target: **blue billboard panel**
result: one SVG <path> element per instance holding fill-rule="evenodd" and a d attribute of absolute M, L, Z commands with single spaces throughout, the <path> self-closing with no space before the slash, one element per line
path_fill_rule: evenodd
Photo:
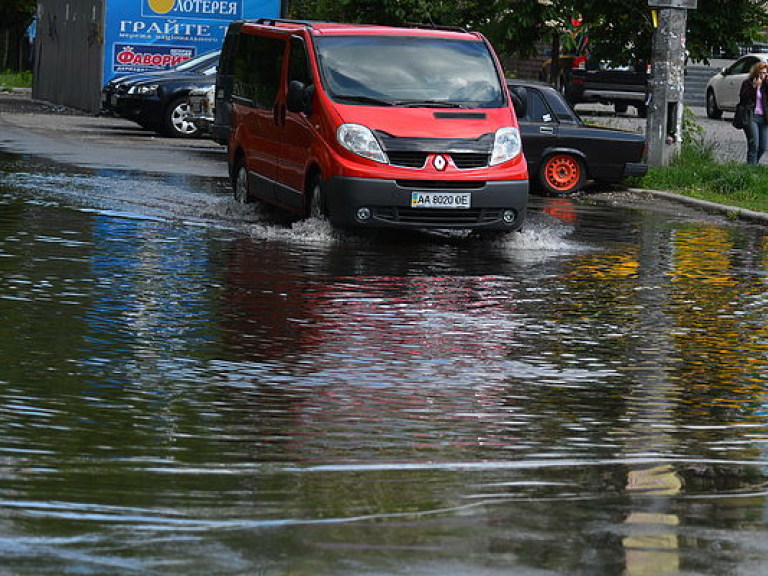
<path fill-rule="evenodd" d="M 170 68 L 188 59 L 220 47 L 228 25 L 233 20 L 244 18 L 276 18 L 281 16 L 281 0 L 107 0 L 105 20 L 104 84 L 117 75 Z"/>
<path fill-rule="evenodd" d="M 243 18 L 243 0 L 142 0 L 142 17 L 181 18 L 189 18 L 219 20 L 223 19 L 228 20 Z"/>
<path fill-rule="evenodd" d="M 131 44 L 115 43 L 113 47 L 112 60 L 112 70 L 117 74 L 127 74 L 152 70 L 166 69 L 170 67 L 174 67 L 195 56 L 195 49 L 191 47 L 182 47 L 170 45 L 154 44 L 137 47 Z"/>

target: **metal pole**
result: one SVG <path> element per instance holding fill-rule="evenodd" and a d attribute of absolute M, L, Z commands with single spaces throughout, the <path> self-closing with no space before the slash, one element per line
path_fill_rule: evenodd
<path fill-rule="evenodd" d="M 683 100 L 687 9 L 696 9 L 696 0 L 649 0 L 649 5 L 657 11 L 656 26 L 653 39 L 652 60 L 652 76 L 649 85 L 649 99 L 646 134 L 648 145 L 648 164 L 653 167 L 666 166 L 680 153 L 682 140 Z"/>

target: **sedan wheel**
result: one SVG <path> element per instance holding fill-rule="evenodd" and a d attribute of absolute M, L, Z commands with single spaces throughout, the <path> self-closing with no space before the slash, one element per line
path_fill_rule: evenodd
<path fill-rule="evenodd" d="M 573 193 L 579 190 L 583 185 L 586 179 L 584 165 L 580 159 L 569 154 L 556 154 L 547 158 L 539 171 L 539 182 L 545 191 L 551 194 L 561 195 Z"/>
<path fill-rule="evenodd" d="M 719 119 L 722 117 L 723 111 L 719 109 L 715 95 L 713 90 L 708 90 L 706 96 L 706 112 L 708 117 L 712 119 Z"/>
<path fill-rule="evenodd" d="M 168 105 L 164 120 L 164 126 L 166 134 L 172 137 L 187 138 L 193 137 L 198 134 L 198 130 L 194 123 L 188 121 L 189 107 L 186 97 L 176 99 Z"/>

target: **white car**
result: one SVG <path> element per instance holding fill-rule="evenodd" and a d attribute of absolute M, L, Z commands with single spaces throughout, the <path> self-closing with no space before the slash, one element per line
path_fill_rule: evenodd
<path fill-rule="evenodd" d="M 724 111 L 734 112 L 739 101 L 739 94 L 742 83 L 747 77 L 752 66 L 758 62 L 768 62 L 768 54 L 748 54 L 737 59 L 734 63 L 717 73 L 708 81 L 706 89 L 706 111 L 708 118 L 719 119 Z"/>
<path fill-rule="evenodd" d="M 186 121 L 192 123 L 196 128 L 200 135 L 208 135 L 210 126 L 214 119 L 214 110 L 215 102 L 214 97 L 215 89 L 215 85 L 206 87 L 195 88 L 189 92 L 187 102 L 187 110 Z"/>

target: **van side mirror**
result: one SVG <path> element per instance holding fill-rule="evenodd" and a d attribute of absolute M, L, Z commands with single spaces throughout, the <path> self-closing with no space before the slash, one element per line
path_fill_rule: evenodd
<path fill-rule="evenodd" d="M 305 85 L 304 83 L 297 80 L 293 80 L 289 82 L 287 94 L 287 101 L 286 103 L 288 111 L 295 113 L 302 112 L 309 116 L 312 112 L 311 107 L 312 96 L 314 92 L 314 87 Z"/>
<path fill-rule="evenodd" d="M 515 86 L 510 90 L 510 94 L 515 112 L 518 118 L 526 116 L 527 111 L 527 92 L 525 88 L 519 86 Z"/>

